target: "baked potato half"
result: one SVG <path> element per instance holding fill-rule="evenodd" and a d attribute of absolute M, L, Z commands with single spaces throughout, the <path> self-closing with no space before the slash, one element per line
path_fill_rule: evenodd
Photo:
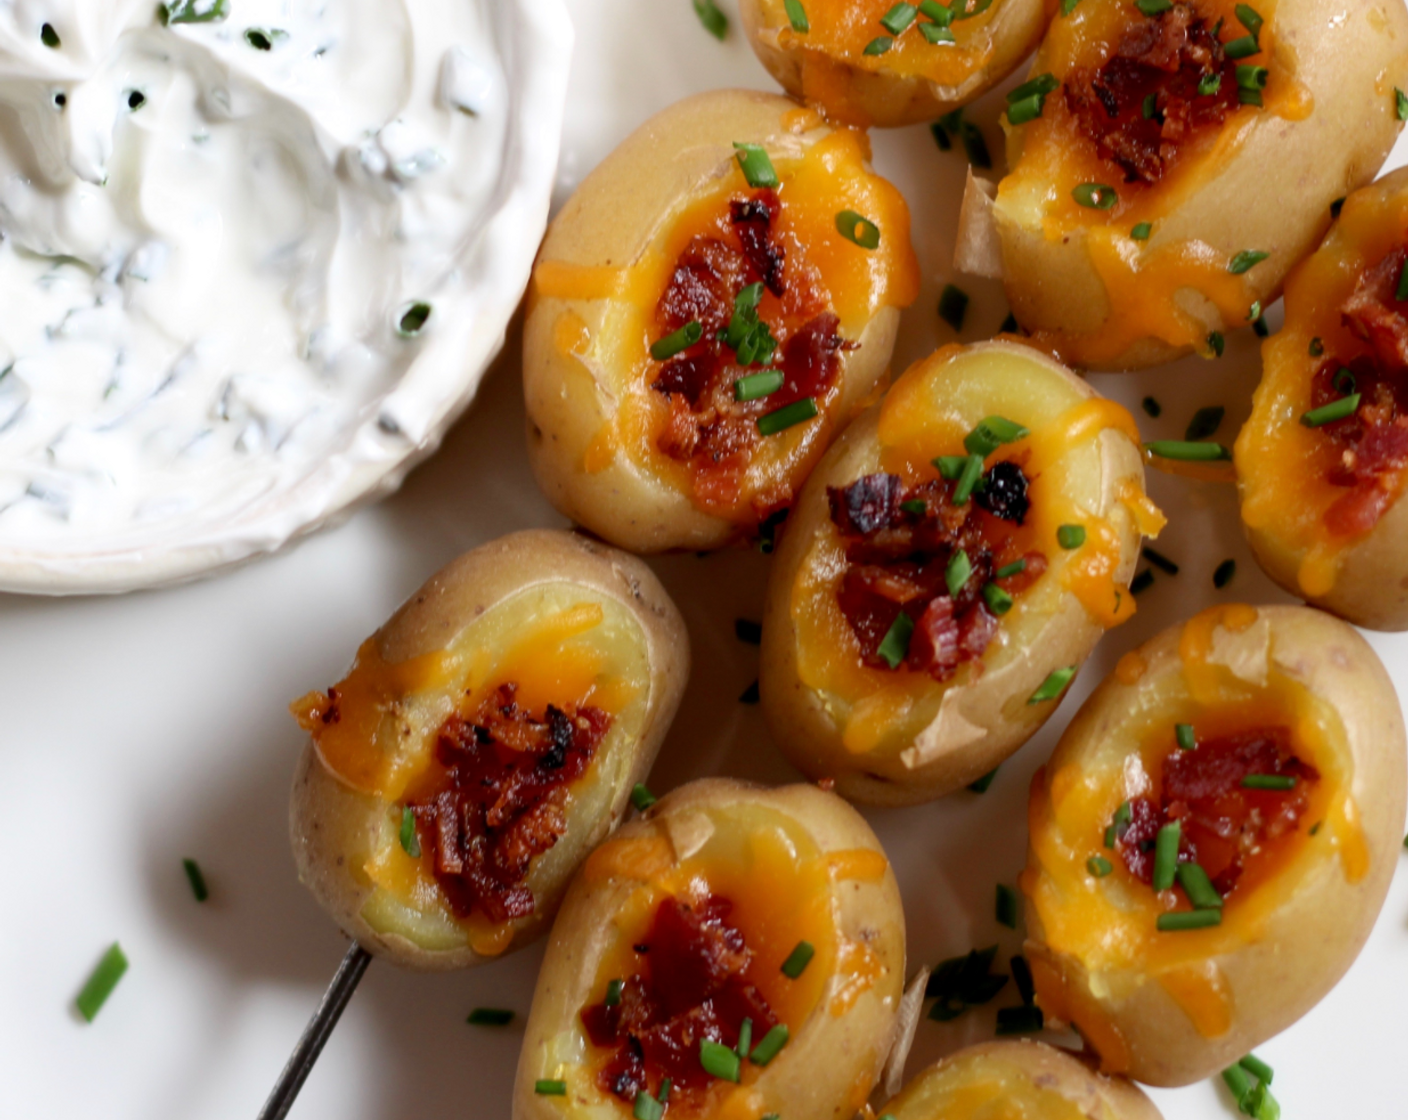
<path fill-rule="evenodd" d="M 999 1113 L 1003 1116 L 1020 1116 L 1024 1120 L 1161 1120 L 1161 1113 L 1143 1092 L 1124 1079 L 1104 1076 L 1070 1053 L 1034 1040 L 992 1042 L 966 1047 L 920 1073 L 879 1112 L 896 1120 L 983 1120 L 994 1115 L 995 1102 L 1003 1102 L 1010 1110 Z"/>
<path fill-rule="evenodd" d="M 1312 1009 L 1354 961 L 1382 905 L 1398 856 L 1405 811 L 1404 723 L 1392 682 L 1368 644 L 1347 624 L 1308 607 L 1228 605 L 1209 609 L 1127 655 L 1075 716 L 1046 767 L 1033 780 L 1029 812 L 1030 858 L 1020 882 L 1027 901 L 1027 956 L 1046 1019 L 1075 1025 L 1105 1069 L 1158 1087 L 1188 1084 L 1225 1068 Z"/>
<path fill-rule="evenodd" d="M 904 372 L 883 400 L 849 427 L 811 476 L 785 529 L 770 577 L 764 613 L 760 689 L 768 726 L 787 757 L 812 778 L 833 780 L 846 798 L 876 804 L 914 804 L 958 789 L 994 769 L 1043 724 L 1101 633 L 1134 614 L 1128 589 L 1143 534 L 1157 534 L 1163 519 L 1144 494 L 1138 431 L 1131 416 L 1042 353 L 1023 345 L 1001 341 L 943 349 Z"/>
<path fill-rule="evenodd" d="M 749 41 L 762 64 L 789 93 L 821 108 L 830 119 L 864 127 L 890 127 L 932 120 L 964 106 L 1009 76 L 1035 50 L 1052 14 L 1046 0 L 962 0 L 948 7 L 935 2 L 898 7 L 890 0 L 740 0 L 739 11 Z"/>
<path fill-rule="evenodd" d="M 876 1084 L 892 1042 L 904 975 L 905 935 L 900 895 L 886 857 L 865 821 L 839 797 L 808 785 L 766 790 L 725 779 L 705 779 L 675 790 L 594 852 L 567 893 L 540 972 L 517 1074 L 513 1111 L 514 1120 L 605 1119 L 652 1115 L 663 1100 L 673 1117 L 759 1117 L 775 1112 L 794 1120 L 850 1120 Z"/>
<path fill-rule="evenodd" d="M 1408 505 L 1398 502 L 1408 478 L 1408 300 L 1403 278 L 1408 256 L 1408 170 L 1401 169 L 1350 196 L 1324 244 L 1286 281 L 1285 326 L 1262 345 L 1263 374 L 1252 412 L 1237 441 L 1234 455 L 1244 527 L 1256 558 L 1268 575 L 1286 590 L 1362 626 L 1384 630 L 1408 630 Z"/>
<path fill-rule="evenodd" d="M 545 930 L 576 867 L 622 818 L 633 787 L 647 773 L 677 708 L 688 673 L 689 649 L 683 622 L 661 585 L 641 561 L 579 536 L 561 531 L 526 531 L 481 546 L 434 575 L 361 649 L 347 677 L 326 692 L 314 692 L 293 703 L 293 713 L 311 737 L 297 769 L 291 804 L 291 836 L 299 877 L 344 931 L 371 952 L 416 969 L 448 969 L 477 965 L 521 946 Z"/>
<path fill-rule="evenodd" d="M 865 134 L 827 125 L 818 114 L 782 97 L 746 91 L 715 91 L 684 100 L 649 120 L 590 174 L 550 227 L 533 274 L 524 342 L 524 377 L 530 462 L 541 487 L 559 510 L 613 544 L 638 552 L 714 548 L 748 535 L 783 510 L 834 434 L 871 398 L 887 372 L 900 313 L 917 294 L 917 264 L 910 244 L 908 210 L 898 192 L 869 168 Z"/>
<path fill-rule="evenodd" d="M 1012 93 L 1004 119 L 1010 169 L 990 199 L 976 183 L 965 206 L 967 266 L 1002 275 L 1017 322 L 1067 362 L 1088 369 L 1120 370 L 1154 365 L 1195 351 L 1214 356 L 1222 333 L 1249 323 L 1276 297 L 1289 268 L 1311 252 L 1329 225 L 1331 202 L 1375 178 L 1400 129 L 1393 88 L 1408 85 L 1408 10 L 1394 0 L 1298 0 L 1294 3 L 1229 0 L 1182 0 L 1138 6 L 1123 0 L 1084 0 L 1053 20 L 1026 82 Z"/>

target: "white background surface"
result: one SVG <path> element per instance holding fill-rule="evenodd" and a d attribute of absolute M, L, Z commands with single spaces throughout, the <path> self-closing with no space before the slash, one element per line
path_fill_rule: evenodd
<path fill-rule="evenodd" d="M 286 793 L 302 737 L 284 708 L 299 693 L 335 682 L 360 642 L 430 573 L 461 551 L 511 529 L 561 523 L 533 487 L 526 470 L 516 346 L 512 339 L 477 405 L 398 496 L 278 558 L 204 584 L 119 599 L 47 601 L 0 597 L 0 849 L 6 856 L 0 919 L 0 1118 L 252 1120 L 346 945 L 295 880 L 286 839 Z M 1151 489 L 1172 520 L 1158 548 L 1184 566 L 1176 579 L 1158 575 L 1133 622 L 1107 637 L 1047 730 L 1004 767 L 986 796 L 961 793 L 935 805 L 869 814 L 901 873 L 913 961 L 937 959 L 998 941 L 1006 958 L 1021 942 L 992 919 L 994 882 L 1013 883 L 1024 861 L 1026 784 L 1075 707 L 1124 650 L 1214 600 L 1280 601 L 1243 546 L 1231 488 L 1153 476 Z M 465 1026 L 465 1014 L 478 1004 L 527 1010 L 540 947 L 472 973 L 414 976 L 375 962 L 292 1115 L 358 1120 L 507 1117 L 521 1023 L 499 1032 Z M 648 113 L 692 91 L 730 84 L 770 87 L 735 28 L 724 45 L 701 32 L 686 0 L 572 0 L 579 34 L 558 199 Z M 1302 1022 L 1258 1051 L 1275 1065 L 1285 1120 L 1408 1115 L 1408 1026 L 1401 1008 L 1408 985 L 1408 868 L 1402 868 L 1366 951 L 1338 988 Z M 744 553 L 656 563 L 691 625 L 697 673 L 651 781 L 658 791 L 713 771 L 772 782 L 794 777 L 767 740 L 759 712 L 735 701 L 755 676 L 756 650 L 734 641 L 732 619 L 759 616 L 765 558 Z M 903 326 L 897 369 L 953 335 L 932 310 L 946 279 L 964 165 L 917 128 L 876 137 L 877 163 L 909 197 L 926 289 Z M 1221 362 L 1188 361 L 1136 377 L 1098 377 L 1097 386 L 1132 406 L 1151 392 L 1165 405 L 1159 422 L 1136 412 L 1147 438 L 1178 437 L 1197 406 L 1227 404 L 1226 441 L 1245 415 L 1256 376 L 1255 339 L 1239 331 Z M 92 1027 L 76 1018 L 71 998 L 112 939 L 125 947 L 133 967 Z M 992 1007 L 945 1026 L 923 1021 L 910 1069 L 992 1032 Z M 1203 1120 L 1236 1114 L 1222 1088 L 1207 1083 L 1154 1095 L 1168 1120 Z M 961 281 L 976 296 L 964 339 L 992 334 L 1007 312 L 994 286 Z M 1408 637 L 1371 635 L 1401 691 L 1408 694 Z M 213 894 L 206 906 L 194 904 L 179 863 L 187 855 L 202 862 Z M 998 155 L 997 97 L 974 113 Z M 1210 572 L 1228 556 L 1240 565 L 1230 588 L 1214 593 Z"/>

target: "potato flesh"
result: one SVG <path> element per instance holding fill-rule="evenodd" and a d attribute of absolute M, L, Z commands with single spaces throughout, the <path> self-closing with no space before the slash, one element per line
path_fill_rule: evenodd
<path fill-rule="evenodd" d="M 1012 1060 L 992 1054 L 961 1055 L 925 1072 L 907 1086 L 900 1097 L 886 1106 L 885 1112 L 896 1120 L 1088 1120 L 1088 1114 L 1061 1092 L 1035 1083 L 1028 1071 Z"/>

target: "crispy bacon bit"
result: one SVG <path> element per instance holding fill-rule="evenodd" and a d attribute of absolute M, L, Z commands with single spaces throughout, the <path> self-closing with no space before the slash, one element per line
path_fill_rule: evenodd
<path fill-rule="evenodd" d="M 1227 58 L 1221 42 L 1190 4 L 1179 3 L 1156 17 L 1142 18 L 1124 34 L 1113 55 L 1097 70 L 1077 70 L 1063 83 L 1067 108 L 1101 155 L 1124 170 L 1126 182 L 1157 183 L 1175 162 L 1181 149 L 1204 129 L 1218 127 L 1238 106 L 1236 60 Z M 1199 82 L 1213 74 L 1221 75 L 1220 85 L 1215 93 L 1199 94 Z M 1152 117 L 1144 117 L 1145 99 L 1152 95 L 1156 109 Z"/>
<path fill-rule="evenodd" d="M 772 190 L 763 190 L 746 200 L 735 200 L 730 203 L 731 220 L 748 260 L 769 291 L 780 298 L 784 293 L 783 267 L 785 259 L 785 250 L 771 238 L 772 217 L 779 211 L 779 200 Z"/>
<path fill-rule="evenodd" d="M 1370 344 L 1381 365 L 1389 369 L 1408 368 L 1408 304 L 1397 300 L 1396 291 L 1401 273 L 1408 258 L 1408 250 L 1401 249 L 1392 253 L 1361 277 L 1352 295 L 1342 308 L 1342 319 L 1346 327 Z"/>
<path fill-rule="evenodd" d="M 732 907 L 728 900 L 712 895 L 694 907 L 673 897 L 659 905 L 646 939 L 633 947 L 639 956 L 636 973 L 623 981 L 619 1003 L 608 1006 L 604 1001 L 581 1009 L 581 1019 L 593 1046 L 612 1051 L 597 1080 L 602 1089 L 630 1103 L 642 1089 L 658 1096 L 661 1081 L 671 1079 L 670 1104 L 689 1110 L 689 1098 L 706 1089 L 713 1080 L 699 1062 L 699 1040 L 706 1039 L 736 1048 L 743 1019 L 751 1019 L 755 1043 L 779 1022 L 760 991 L 745 978 L 752 956 L 742 933 L 728 922 Z"/>
<path fill-rule="evenodd" d="M 551 705 L 538 717 L 516 704 L 516 684 L 501 685 L 469 720 L 453 715 L 440 729 L 431 773 L 412 790 L 405 803 L 413 813 L 422 847 L 431 853 L 435 877 L 455 913 L 463 919 L 476 909 L 496 923 L 532 914 L 535 900 L 524 882 L 533 858 L 553 847 L 565 831 L 568 787 L 585 773 L 611 724 L 611 715 L 592 707 L 561 709 Z"/>
<path fill-rule="evenodd" d="M 866 476 L 843 488 L 828 488 L 831 518 L 846 544 L 847 567 L 837 592 L 838 605 L 858 641 L 863 664 L 878 670 L 891 667 L 879 653 L 880 645 L 902 611 L 915 623 L 904 668 L 927 673 L 940 682 L 950 679 L 965 661 L 979 659 L 998 632 L 998 622 L 981 597 L 985 583 L 995 582 L 1011 595 L 1019 593 L 1038 579 L 1048 564 L 1040 552 L 1027 553 L 1023 572 L 996 581 L 994 572 L 1020 557 L 1012 542 L 1013 527 L 1021 524 L 1027 511 L 1027 479 L 1019 464 L 996 463 L 984 479 L 984 488 L 999 492 L 993 500 L 999 515 L 972 501 L 960 507 L 951 502 L 954 484 L 937 479 L 905 490 L 901 478 L 883 473 Z M 949 562 L 960 548 L 967 554 L 973 573 L 956 595 L 949 594 L 946 575 Z M 922 514 L 905 510 L 901 503 L 924 502 Z"/>
<path fill-rule="evenodd" d="M 1116 846 L 1129 871 L 1146 883 L 1152 882 L 1155 840 L 1161 827 L 1175 819 L 1181 823 L 1180 861 L 1199 863 L 1224 897 L 1235 888 L 1248 862 L 1296 829 L 1309 804 L 1310 788 L 1320 777 L 1316 770 L 1293 755 L 1290 730 L 1278 727 L 1245 731 L 1201 742 L 1191 751 L 1176 750 L 1164 760 L 1158 798 L 1144 797 L 1131 802 L 1132 820 Z M 1242 788 L 1242 779 L 1252 774 L 1294 776 L 1298 781 L 1291 791 L 1274 791 Z"/>

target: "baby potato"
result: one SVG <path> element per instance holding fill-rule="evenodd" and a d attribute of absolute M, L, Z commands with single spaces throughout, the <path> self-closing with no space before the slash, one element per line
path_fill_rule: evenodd
<path fill-rule="evenodd" d="M 360 649 L 349 675 L 328 691 L 310 693 L 291 707 L 311 738 L 297 769 L 291 803 L 291 838 L 300 878 L 346 933 L 368 950 L 415 969 L 450 969 L 480 964 L 520 947 L 545 930 L 572 875 L 587 855 L 622 819 L 633 786 L 647 774 L 677 708 L 688 673 L 688 640 L 681 617 L 659 582 L 641 561 L 569 532 L 527 530 L 476 548 L 436 574 Z"/>
<path fill-rule="evenodd" d="M 1286 590 L 1362 626 L 1384 630 L 1408 630 L 1408 505 L 1398 501 L 1408 477 L 1408 379 L 1408 304 L 1398 297 L 1408 249 L 1408 170 L 1401 169 L 1350 196 L 1324 244 L 1287 279 L 1284 328 L 1262 345 L 1263 373 L 1251 416 L 1236 442 L 1235 459 L 1243 523 L 1255 556 L 1268 575 Z"/>
<path fill-rule="evenodd" d="M 893 1041 L 905 963 L 904 917 L 897 884 L 873 831 L 855 811 L 835 795 L 805 784 L 767 791 L 731 779 L 705 779 L 675 790 L 594 852 L 568 891 L 542 965 L 518 1067 L 513 1120 L 657 1116 L 660 1101 L 677 1117 L 760 1117 L 773 1112 L 793 1120 L 850 1120 L 873 1090 Z"/>
<path fill-rule="evenodd" d="M 963 0 L 951 6 L 932 4 L 919 12 L 896 12 L 891 0 L 798 0 L 802 16 L 796 20 L 784 0 L 740 0 L 740 14 L 749 42 L 767 70 L 790 94 L 820 106 L 830 119 L 863 126 L 891 127 L 935 119 L 971 102 L 1011 74 L 1035 49 L 1049 21 L 1051 9 L 1043 0 Z"/>
<path fill-rule="evenodd" d="M 1160 1112 L 1142 1091 L 1124 1079 L 1103 1076 L 1069 1053 L 1039 1042 L 1024 1040 L 993 1042 L 966 1047 L 920 1073 L 879 1112 L 896 1120 L 977 1120 L 993 1116 L 994 1102 L 1005 1102 L 1003 1116 L 1019 1116 L 1026 1120 L 1162 1120 Z"/>
<path fill-rule="evenodd" d="M 782 97 L 747 91 L 715 91 L 684 100 L 647 121 L 588 176 L 550 227 L 535 268 L 525 329 L 524 378 L 530 460 L 539 484 L 558 510 L 612 543 L 637 552 L 711 549 L 757 533 L 759 526 L 780 515 L 835 433 L 868 403 L 887 374 L 900 312 L 916 298 L 919 271 L 910 243 L 908 210 L 898 191 L 869 168 L 869 144 L 863 132 L 827 125 L 818 114 Z"/>
<path fill-rule="evenodd" d="M 1076 1026 L 1106 1071 L 1158 1086 L 1182 1085 L 1213 1075 L 1299 1019 L 1331 989 L 1357 956 L 1381 908 L 1398 856 L 1405 811 L 1405 738 L 1402 714 L 1391 680 L 1367 643 L 1348 624 L 1306 607 L 1236 605 L 1213 607 L 1128 654 L 1082 707 L 1032 786 L 1029 813 L 1030 857 L 1020 883 L 1027 900 L 1027 955 L 1046 1020 Z"/>
<path fill-rule="evenodd" d="M 1143 534 L 1155 535 L 1164 521 L 1144 494 L 1138 431 L 1130 415 L 1043 354 L 1020 344 L 1003 341 L 943 349 L 904 372 L 885 398 L 849 428 L 810 477 L 782 538 L 771 574 L 764 613 L 760 690 L 768 726 L 787 757 L 812 778 L 833 780 L 846 798 L 874 804 L 905 804 L 929 800 L 971 783 L 999 765 L 1043 724 L 1101 633 L 1131 617 L 1136 605 L 1127 591 Z"/>
<path fill-rule="evenodd" d="M 1151 17 L 1126 0 L 1085 0 L 1054 20 L 1034 60 L 1031 79 L 1012 93 L 1004 118 L 1010 170 L 991 197 L 975 182 L 967 200 L 959 257 L 966 267 L 1002 276 L 1016 320 L 1065 361 L 1087 369 L 1119 370 L 1152 366 L 1195 351 L 1209 357 L 1221 351 L 1223 333 L 1253 321 L 1278 294 L 1287 271 L 1314 248 L 1329 224 L 1331 202 L 1374 179 L 1400 130 L 1393 88 L 1408 85 L 1408 10 L 1395 0 L 1308 0 L 1274 4 L 1251 0 L 1179 0 Z"/>

